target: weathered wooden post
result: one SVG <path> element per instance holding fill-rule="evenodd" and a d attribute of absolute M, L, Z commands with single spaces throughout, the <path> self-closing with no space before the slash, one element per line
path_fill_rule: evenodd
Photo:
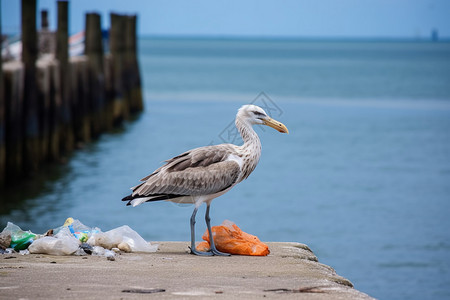
<path fill-rule="evenodd" d="M 60 160 L 61 153 L 70 151 L 74 148 L 75 138 L 84 142 L 128 118 L 130 113 L 142 110 L 141 82 L 137 57 L 136 32 L 136 16 L 126 16 L 111 14 L 110 46 L 111 54 L 103 55 L 103 47 L 100 15 L 94 13 L 86 15 L 85 56 L 73 57 L 69 59 L 68 42 L 68 1 L 58 1 L 58 23 L 56 36 L 48 30 L 48 12 L 42 11 L 42 29 L 38 38 L 36 28 L 36 0 L 22 0 L 22 61 L 0 62 L 0 187 L 6 183 L 36 172 L 42 160 Z M 55 59 L 50 55 L 42 55 L 38 61 L 38 48 L 50 53 L 56 50 Z"/>
<path fill-rule="evenodd" d="M 143 106 L 141 88 L 141 81 L 138 62 L 137 57 L 137 44 L 136 31 L 137 15 L 126 17 L 125 38 L 125 76 L 124 80 L 126 80 L 126 97 L 129 104 L 130 113 L 134 113 L 143 110 Z"/>
<path fill-rule="evenodd" d="M 74 137 L 72 125 L 71 102 L 69 85 L 70 83 L 70 75 L 68 63 L 68 1 L 58 1 L 57 5 L 58 7 L 56 47 L 56 57 L 59 63 L 59 69 L 61 96 L 61 127 L 60 146 L 62 150 L 67 152 L 72 150 L 74 147 Z"/>
<path fill-rule="evenodd" d="M 110 31 L 110 49 L 112 62 L 112 70 L 113 94 L 114 99 L 113 102 L 113 119 L 114 123 L 119 123 L 124 119 L 128 118 L 128 107 L 124 97 L 125 92 L 125 88 L 123 80 L 124 66 L 124 54 L 125 24 L 125 20 L 123 16 L 112 13 L 110 15 L 111 22 Z"/>
<path fill-rule="evenodd" d="M 85 38 L 85 54 L 88 60 L 88 77 L 90 96 L 87 100 L 88 100 L 89 115 L 90 119 L 92 135 L 96 137 L 99 136 L 102 130 L 109 127 L 106 124 L 106 115 L 105 111 L 106 105 L 104 64 L 103 45 L 101 25 L 101 18 L 99 14 L 95 13 L 86 13 Z"/>
<path fill-rule="evenodd" d="M 52 67 L 53 61 L 49 59 L 41 59 L 37 61 L 37 82 L 39 93 L 39 129 L 40 149 L 41 159 L 44 161 L 49 160 L 50 156 L 49 154 L 50 140 L 50 113 L 51 97 L 53 96 L 51 90 L 52 71 Z"/>
<path fill-rule="evenodd" d="M 114 89 L 113 74 L 112 57 L 111 53 L 105 53 L 104 58 L 104 64 L 105 86 L 105 98 L 106 102 L 105 115 L 105 130 L 111 130 L 114 125 L 114 103 L 115 99 L 114 95 L 115 95 Z"/>
<path fill-rule="evenodd" d="M 5 133 L 5 97 L 3 87 L 3 78 L 2 59 L 0 59 L 0 188 L 4 186 L 5 177 L 6 175 L 6 168 L 5 164 L 6 160 L 6 156 Z M 1 15 L 1 0 L 0 1 L 0 40 L 2 36 L 1 24 L 2 20 Z"/>
<path fill-rule="evenodd" d="M 46 10 L 42 10 L 41 13 L 41 29 L 48 29 L 49 25 L 48 18 L 48 11 Z"/>
<path fill-rule="evenodd" d="M 22 18 L 21 22 L 22 32 L 22 60 L 24 67 L 24 97 L 22 121 L 24 134 L 24 167 L 25 175 L 35 172 L 38 168 L 40 159 L 39 154 L 39 132 L 38 101 L 38 93 L 36 81 L 36 61 L 38 53 L 37 44 L 36 19 L 36 0 L 22 0 Z"/>
<path fill-rule="evenodd" d="M 89 88 L 89 83 L 87 62 L 87 58 L 84 56 L 75 56 L 70 58 L 70 62 L 69 66 L 71 74 L 71 83 L 70 85 L 72 101 L 72 110 L 71 108 L 74 134 L 75 140 L 78 142 L 88 142 L 91 137 L 91 127 L 90 120 L 89 99 L 90 95 Z"/>
<path fill-rule="evenodd" d="M 41 28 L 39 32 L 38 38 L 39 52 L 41 54 L 53 54 L 55 49 L 54 33 L 49 30 L 48 14 L 48 10 L 42 10 L 41 13 Z"/>
<path fill-rule="evenodd" d="M 49 97 L 50 95 L 49 118 L 49 135 L 48 156 L 49 160 L 56 161 L 60 159 L 61 155 L 60 144 L 63 139 L 61 136 L 61 118 L 60 118 L 62 103 L 61 85 L 60 82 L 61 81 L 60 74 L 60 67 L 58 62 L 53 61 L 49 66 L 50 76 Z"/>
<path fill-rule="evenodd" d="M 5 181 L 11 181 L 22 175 L 23 159 L 24 148 L 23 145 L 23 138 L 24 134 L 22 118 L 23 114 L 24 90 L 24 69 L 22 63 L 17 61 L 9 62 L 4 65 L 4 88 L 5 110 L 5 135 L 6 157 L 5 165 L 7 177 Z"/>
<path fill-rule="evenodd" d="M 51 65 L 53 61 L 50 57 L 45 57 L 45 59 L 41 58 L 37 60 L 37 84 L 39 92 L 38 99 L 39 123 L 39 129 L 40 151 L 41 160 L 45 161 L 49 159 L 50 133 L 50 111 L 51 95 L 50 91 L 51 75 Z M 53 33 L 49 31 L 48 12 L 47 10 L 41 10 L 41 27 L 38 33 L 38 49 L 39 55 L 54 53 L 54 38 Z"/>

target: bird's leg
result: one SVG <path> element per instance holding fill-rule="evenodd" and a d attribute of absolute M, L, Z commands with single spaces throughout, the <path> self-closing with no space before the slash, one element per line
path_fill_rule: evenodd
<path fill-rule="evenodd" d="M 212 233 L 212 229 L 211 229 L 209 212 L 210 210 L 210 205 L 208 202 L 207 205 L 205 216 L 205 219 L 207 226 L 208 231 L 210 239 L 210 245 L 211 253 L 215 254 L 213 255 L 224 256 L 230 256 L 230 254 L 221 252 L 216 249 Z"/>
<path fill-rule="evenodd" d="M 190 219 L 191 235 L 191 245 L 190 250 L 191 248 L 191 254 L 207 256 L 210 256 L 214 254 L 210 252 L 204 252 L 196 250 L 195 241 L 195 223 L 196 223 L 195 219 L 198 209 L 198 207 L 196 206 Z"/>

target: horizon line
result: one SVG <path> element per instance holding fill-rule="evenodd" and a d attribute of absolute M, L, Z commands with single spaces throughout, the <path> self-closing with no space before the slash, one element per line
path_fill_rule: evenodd
<path fill-rule="evenodd" d="M 442 43 L 450 42 L 450 36 L 442 36 L 434 40 L 432 36 L 422 37 L 413 37 L 403 36 L 399 37 L 379 36 L 309 36 L 287 35 L 248 35 L 218 34 L 216 35 L 208 34 L 143 34 L 137 33 L 138 38 L 166 39 L 193 40 L 248 40 L 261 41 L 265 40 L 292 41 L 346 41 L 353 42 L 351 41 L 376 42 L 433 42 L 437 43 L 444 42 Z M 2 32 L 2 35 L 12 37 L 20 36 L 20 33 L 10 33 Z M 71 33 L 72 36 L 77 33 Z"/>
<path fill-rule="evenodd" d="M 377 42 L 380 41 L 393 42 L 397 41 L 410 42 L 450 42 L 450 37 L 441 37 L 435 40 L 431 37 L 390 37 L 380 36 L 374 37 L 356 36 L 352 37 L 344 36 L 281 36 L 272 35 L 274 36 L 258 35 L 212 35 L 194 34 L 190 35 L 186 34 L 138 34 L 139 38 L 169 39 L 213 40 L 268 40 L 291 41 L 368 41 L 366 42 L 373 41 Z"/>

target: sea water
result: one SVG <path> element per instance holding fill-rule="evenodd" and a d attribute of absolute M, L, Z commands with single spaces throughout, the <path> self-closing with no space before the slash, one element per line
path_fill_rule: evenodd
<path fill-rule="evenodd" d="M 148 240 L 188 240 L 192 207 L 164 202 L 148 203 L 135 208 L 127 207 L 120 200 L 138 180 L 160 166 L 163 161 L 194 147 L 225 142 L 241 143 L 232 126 L 236 111 L 241 105 L 252 102 L 261 106 L 290 129 L 289 136 L 268 128 L 256 127 L 263 146 L 260 163 L 252 175 L 227 194 L 213 201 L 211 212 L 213 226 L 227 219 L 232 220 L 245 231 L 257 235 L 262 241 L 293 241 L 308 244 L 322 262 L 335 268 L 339 274 L 350 279 L 358 289 L 380 299 L 439 299 L 450 298 L 450 59 L 450 43 L 356 41 L 228 40 L 143 38 L 139 40 L 139 56 L 146 110 L 132 122 L 71 154 L 66 165 L 48 167 L 36 180 L 21 183 L 1 194 L 2 202 L 0 225 L 10 221 L 38 233 L 60 226 L 68 216 L 79 219 L 88 226 L 97 226 L 105 230 L 127 224 Z M 205 228 L 202 209 L 197 216 L 197 239 L 200 240 Z"/>

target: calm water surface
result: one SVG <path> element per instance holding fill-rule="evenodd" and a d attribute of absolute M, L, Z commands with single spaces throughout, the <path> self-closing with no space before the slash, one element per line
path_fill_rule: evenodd
<path fill-rule="evenodd" d="M 322 42 L 140 39 L 140 59 L 144 85 L 146 111 L 116 132 L 103 135 L 99 140 L 74 153 L 66 165 L 50 167 L 33 182 L 24 182 L 16 188 L 2 193 L 1 226 L 10 221 L 38 233 L 59 226 L 71 215 L 90 226 L 97 226 L 105 230 L 127 224 L 149 240 L 188 240 L 191 207 L 162 202 L 147 204 L 134 208 L 125 207 L 120 200 L 137 181 L 158 167 L 161 162 L 188 149 L 230 139 L 223 134 L 239 107 L 254 100 L 263 91 L 276 105 L 275 116 L 289 127 L 290 135 L 283 135 L 269 128 L 256 128 L 263 145 L 262 160 L 249 179 L 212 203 L 212 222 L 216 225 L 227 219 L 234 221 L 244 230 L 268 241 L 295 241 L 308 244 L 323 263 L 333 266 L 339 274 L 349 278 L 359 290 L 381 299 L 450 299 L 450 196 L 450 44 L 440 43 Z M 198 238 L 204 230 L 202 208 L 197 225 Z M 263 105 L 259 97 L 255 103 Z"/>

